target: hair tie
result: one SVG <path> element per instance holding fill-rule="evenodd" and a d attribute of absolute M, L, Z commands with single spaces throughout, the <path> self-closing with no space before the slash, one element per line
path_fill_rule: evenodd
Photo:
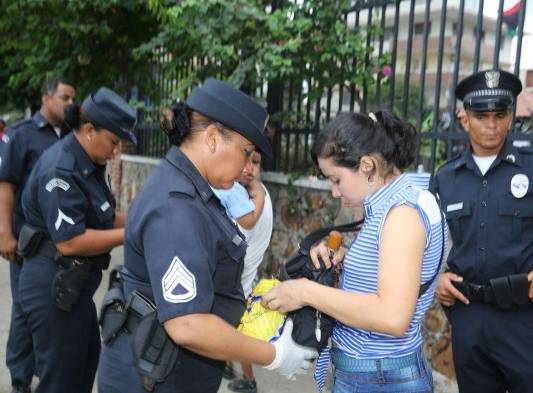
<path fill-rule="evenodd" d="M 368 117 L 374 121 L 376 123 L 378 122 L 377 118 L 373 112 L 369 112 L 368 115 Z"/>

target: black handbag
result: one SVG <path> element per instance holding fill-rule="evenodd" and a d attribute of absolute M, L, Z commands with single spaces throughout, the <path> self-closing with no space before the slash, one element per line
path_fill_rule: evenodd
<path fill-rule="evenodd" d="M 311 246 L 334 230 L 341 232 L 358 232 L 363 224 L 364 220 L 338 226 L 316 230 L 304 238 L 300 244 L 297 254 L 288 259 L 286 263 L 280 269 L 278 280 L 283 281 L 291 279 L 306 278 L 320 284 L 335 287 L 337 280 L 335 267 L 326 268 L 323 264 L 318 270 L 312 262 L 309 254 Z M 292 337 L 296 343 L 306 346 L 316 348 L 319 353 L 326 347 L 333 330 L 335 319 L 328 315 L 320 312 L 311 306 L 307 306 L 291 312 L 287 315 L 293 320 Z M 440 261 L 433 277 L 420 286 L 418 297 L 422 296 L 429 288 L 439 274 L 444 256 L 444 238 L 443 238 Z M 444 217 L 441 211 L 442 219 L 442 233 L 444 233 Z"/>
<path fill-rule="evenodd" d="M 324 265 L 317 269 L 312 262 L 309 254 L 311 246 L 334 230 L 341 232 L 357 232 L 363 224 L 363 220 L 354 222 L 338 226 L 316 230 L 304 238 L 300 244 L 297 254 L 293 256 L 280 268 L 279 277 L 280 281 L 285 281 L 291 279 L 305 278 L 323 285 L 335 287 L 337 279 L 337 273 L 335 267 L 326 268 Z M 316 348 L 319 352 L 327 345 L 334 326 L 335 319 L 326 314 L 324 314 L 309 306 L 293 311 L 288 314 L 293 321 L 293 327 L 292 336 L 296 343 L 306 346 Z"/>

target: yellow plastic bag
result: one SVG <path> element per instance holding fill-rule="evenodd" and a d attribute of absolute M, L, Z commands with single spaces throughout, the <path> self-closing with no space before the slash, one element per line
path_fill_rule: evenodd
<path fill-rule="evenodd" d="M 238 331 L 255 338 L 267 341 L 275 341 L 280 336 L 282 328 L 284 324 L 286 316 L 278 311 L 273 311 L 266 308 L 261 305 L 262 295 L 266 293 L 271 289 L 280 284 L 280 281 L 276 279 L 261 279 L 256 286 L 247 300 L 247 306 L 238 326 Z"/>

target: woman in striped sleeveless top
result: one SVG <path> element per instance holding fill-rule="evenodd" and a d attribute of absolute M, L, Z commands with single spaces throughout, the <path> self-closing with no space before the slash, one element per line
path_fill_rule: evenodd
<path fill-rule="evenodd" d="M 330 262 L 326 245 L 322 243 L 312 248 L 311 255 L 316 266 L 320 257 L 327 265 L 343 262 L 343 271 L 339 289 L 323 286 L 305 279 L 286 281 L 263 297 L 269 308 L 287 312 L 309 305 L 337 319 L 332 338 L 332 347 L 323 351 L 317 363 L 316 377 L 320 391 L 324 387 L 327 368 L 330 357 L 335 367 L 333 393 L 360 392 L 433 392 L 432 374 L 422 351 L 421 322 L 432 301 L 437 282 L 435 278 L 447 236 L 439 207 L 433 195 L 428 191 L 429 175 L 400 172 L 414 162 L 419 139 L 415 127 L 384 111 L 368 115 L 349 113 L 340 114 L 318 133 L 313 151 L 321 171 L 332 183 L 332 197 L 341 199 L 342 205 L 364 210 L 365 222 L 359 234 L 349 247 L 336 253 Z M 419 297 L 420 285 L 431 282 L 428 290 Z"/>

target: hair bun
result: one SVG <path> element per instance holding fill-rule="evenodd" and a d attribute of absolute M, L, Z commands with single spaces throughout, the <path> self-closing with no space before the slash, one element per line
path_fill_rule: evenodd
<path fill-rule="evenodd" d="M 160 128 L 166 133 L 170 143 L 179 146 L 184 139 L 190 132 L 190 120 L 187 105 L 183 102 L 179 102 L 170 109 L 165 110 L 161 117 Z"/>
<path fill-rule="evenodd" d="M 419 135 L 414 126 L 408 122 L 401 119 L 387 111 L 377 111 L 375 114 L 377 121 L 383 128 L 385 132 L 394 145 L 394 149 L 390 157 L 384 157 L 389 161 L 393 162 L 400 169 L 404 169 L 410 166 L 414 161 L 416 157 L 419 140 Z"/>

